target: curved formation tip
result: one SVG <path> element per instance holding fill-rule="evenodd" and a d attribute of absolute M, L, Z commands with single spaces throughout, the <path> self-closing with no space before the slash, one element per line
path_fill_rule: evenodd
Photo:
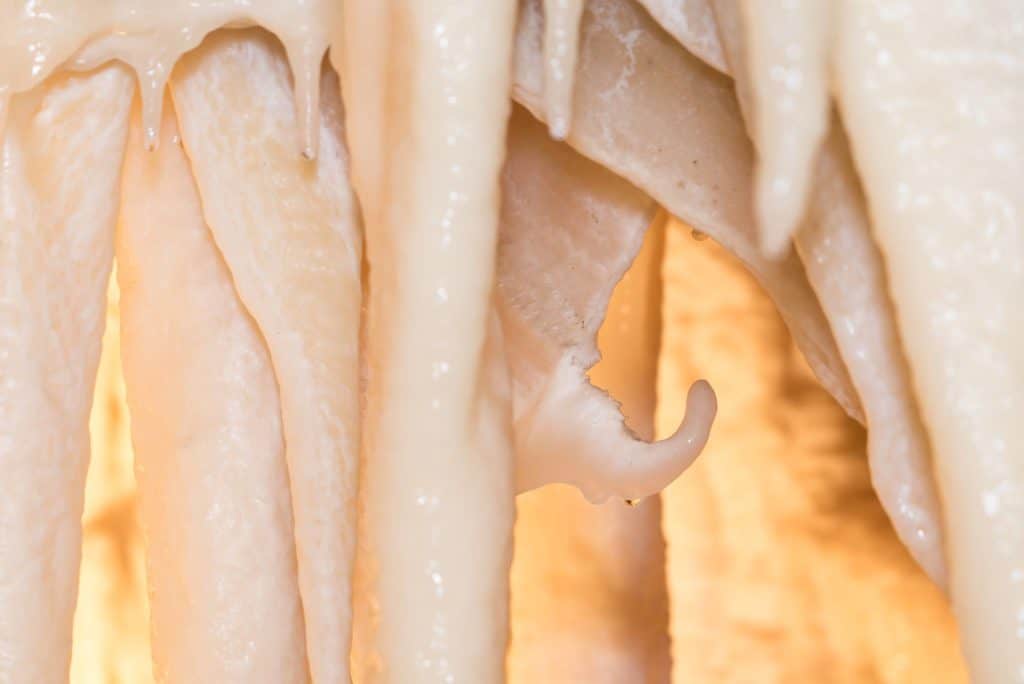
<path fill-rule="evenodd" d="M 536 405 L 517 420 L 517 488 L 520 492 L 557 482 L 574 485 L 594 504 L 612 497 L 633 501 L 641 500 L 664 489 L 694 461 L 706 444 L 717 409 L 717 400 L 711 385 L 705 380 L 696 381 L 688 392 L 686 414 L 676 431 L 666 439 L 650 442 L 638 438 L 626 425 L 616 401 L 586 379 L 583 369 L 570 358 L 564 358 L 552 376 Z"/>

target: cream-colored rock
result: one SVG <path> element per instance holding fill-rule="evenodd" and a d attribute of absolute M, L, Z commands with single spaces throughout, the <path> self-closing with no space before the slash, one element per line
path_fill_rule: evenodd
<path fill-rule="evenodd" d="M 323 0 L 47 0 L 6 2 L 0 6 L 0 102 L 13 93 L 29 91 L 61 67 L 88 70 L 115 59 L 131 66 L 138 76 L 146 141 L 148 147 L 156 145 L 165 86 L 180 56 L 197 47 L 208 34 L 220 28 L 259 25 L 275 33 L 284 45 L 295 76 L 295 99 L 299 125 L 293 141 L 308 158 L 314 156 L 318 148 L 320 67 L 329 43 L 329 29 L 340 9 L 338 4 Z"/>
<path fill-rule="evenodd" d="M 743 261 L 772 296 L 815 373 L 851 415 L 864 418 L 825 318 L 797 258 L 793 253 L 780 260 L 767 259 L 760 249 L 752 205 L 753 150 L 747 140 L 732 81 L 706 65 L 684 49 L 631 0 L 589 0 L 584 14 L 575 97 L 575 116 L 567 141 L 579 152 L 635 184 L 672 213 L 718 241 Z M 539 0 L 527 0 L 521 7 L 514 74 L 513 96 L 539 119 L 544 116 L 542 51 L 543 19 Z"/>
<path fill-rule="evenodd" d="M 571 112 L 578 51 L 579 27 L 585 0 L 544 0 L 545 27 L 544 46 L 545 83 L 544 87 L 546 116 L 552 138 L 563 139 L 567 136 L 572 117 Z"/>
<path fill-rule="evenodd" d="M 874 234 L 884 255 L 897 317 L 922 415 L 934 448 L 934 466 L 946 520 L 951 593 L 973 679 L 980 682 L 1024 682 L 1024 420 L 1024 317 L 1020 316 L 1019 296 L 1024 290 L 1024 156 L 1024 7 L 1015 2 L 961 3 L 917 1 L 892 6 L 883 2 L 848 2 L 838 20 L 838 93 L 874 224 Z"/>
<path fill-rule="evenodd" d="M 549 383 L 522 419 L 522 376 L 505 377 L 504 357 L 521 360 L 524 347 L 495 316 L 495 245 L 515 3 L 432 2 L 311 2 L 41 0 L 0 6 L 0 129 L 7 128 L 0 179 L 5 282 L 0 313 L 0 456 L 12 483 L 0 511 L 0 680 L 60 681 L 65 675 L 77 556 L 86 414 L 96 360 L 128 90 L 123 70 L 47 84 L 57 69 L 90 69 L 119 58 L 138 72 L 146 138 L 156 143 L 164 86 L 176 61 L 217 29 L 263 24 L 283 42 L 283 55 L 268 46 L 204 69 L 210 51 L 251 37 L 217 36 L 185 61 L 177 99 L 205 210 L 242 302 L 255 317 L 279 382 L 298 545 L 298 576 L 314 679 L 345 682 L 355 469 L 360 262 L 336 97 L 318 107 L 322 57 L 330 41 L 350 107 L 354 183 L 368 222 L 370 301 L 366 462 L 357 661 L 370 680 L 501 679 L 513 488 L 562 478 L 603 494 L 651 492 L 678 471 L 678 451 L 630 438 L 612 404 L 584 380 L 591 338 L 559 337 L 574 322 L 571 305 L 534 329 L 538 357 L 564 341 L 563 357 L 539 374 Z M 947 523 L 952 592 L 975 679 L 1020 680 L 1024 558 L 1020 343 L 1024 335 L 1012 299 L 1022 288 L 1020 165 L 1024 18 L 1016 2 L 718 2 L 721 33 L 739 89 L 721 73 L 722 43 L 707 43 L 708 3 L 676 0 L 589 0 L 576 36 L 579 0 L 547 1 L 523 1 L 513 73 L 513 95 L 560 134 L 579 152 L 628 181 L 737 255 L 771 294 L 816 373 L 852 416 L 868 420 L 875 485 L 899 532 L 930 571 L 942 582 L 938 519 L 925 465 L 930 440 Z M 687 641 L 711 665 L 706 677 L 730 677 L 740 659 L 767 680 L 857 679 L 882 670 L 935 679 L 931 666 L 864 657 L 861 648 L 881 652 L 877 639 L 839 622 L 902 605 L 899 592 L 845 602 L 828 581 L 874 569 L 886 575 L 897 566 L 850 561 L 834 543 L 889 557 L 874 533 L 850 533 L 792 486 L 771 487 L 797 478 L 758 457 L 857 450 L 828 441 L 842 422 L 829 402 L 799 404 L 791 384 L 814 393 L 781 341 L 767 358 L 778 388 L 745 404 L 746 455 L 692 497 L 704 510 L 737 512 L 748 526 L 721 523 L 721 543 L 695 534 L 699 548 L 739 562 L 700 565 L 711 588 L 725 577 L 739 590 L 692 592 L 721 611 Z M 819 167 L 812 164 L 827 124 L 827 75 L 837 54 L 832 90 L 839 97 L 887 273 L 867 229 L 851 165 L 828 147 Z M 637 490 L 607 485 L 619 475 L 632 488 L 638 472 L 615 467 L 655 453 L 671 464 Z M 774 261 L 763 255 L 754 217 L 771 252 L 782 253 L 809 197 L 811 223 L 798 239 L 807 270 L 792 253 Z M 555 262 L 534 270 L 565 281 L 559 295 L 585 293 Z M 760 161 L 757 179 L 736 96 L 743 103 Z M 717 649 L 725 642 L 738 623 L 739 659 Z M 341 240 L 319 219 L 340 207 Z M 774 319 L 755 317 L 764 337 L 779 341 Z M 201 652 L 194 667 L 216 667 L 220 653 Z M 915 643 L 949 651 L 947 633 Z M 300 663 L 286 638 L 278 665 Z M 329 157 L 313 167 L 286 150 Z M 624 457 L 599 459 L 625 437 Z M 217 547 L 196 568 L 237 550 Z M 748 378 L 729 391 L 762 391 Z M 557 214 L 556 202 L 524 220 Z M 135 363 L 137 376 L 158 371 Z"/>
<path fill-rule="evenodd" d="M 796 237 L 796 246 L 836 339 L 865 412 L 872 484 L 897 533 L 917 561 L 939 586 L 948 590 L 948 574 L 941 507 L 933 475 L 931 447 L 918 408 L 897 326 L 881 254 L 873 239 L 863 195 L 840 127 L 837 121 L 819 157 L 806 221 Z"/>
<path fill-rule="evenodd" d="M 158 152 L 145 152 L 140 121 L 136 121 L 127 157 L 117 252 L 122 309 L 123 357 L 145 539 L 152 617 L 155 680 L 172 684 L 198 682 L 302 684 L 308 680 L 305 645 L 281 421 L 281 406 L 269 353 L 259 330 L 240 300 L 204 218 L 189 166 L 169 107 L 162 123 L 162 143 Z"/>
<path fill-rule="evenodd" d="M 596 339 L 614 288 L 639 251 L 656 207 L 651 200 L 626 182 L 550 138 L 546 131 L 519 107 L 510 121 L 507 158 L 503 175 L 502 221 L 498 254 L 498 303 L 514 390 L 516 481 L 519 492 L 556 482 L 574 484 L 593 503 L 611 497 L 638 500 L 659 492 L 696 458 L 705 444 L 715 413 L 715 395 L 706 381 L 695 382 L 677 431 L 657 443 L 637 436 L 627 425 L 614 399 L 587 380 L 587 371 L 600 359 Z"/>
<path fill-rule="evenodd" d="M 493 307 L 500 193 L 499 179 L 504 154 L 515 2 L 467 3 L 444 0 L 430 3 L 393 3 L 387 88 L 379 193 L 356 186 L 367 217 L 366 239 L 369 274 L 368 380 L 362 468 L 356 618 L 356 676 L 365 682 L 502 681 L 504 670 L 514 488 L 511 435 L 512 407 L 499 323 Z M 358 146 L 353 149 L 354 177 L 365 180 L 378 158 L 364 159 Z M 358 100 L 348 103 L 358 120 L 366 122 Z"/>
<path fill-rule="evenodd" d="M 869 431 L 869 455 L 874 486 L 901 539 L 936 582 L 947 587 L 941 513 L 931 469 L 928 440 L 918 413 L 892 311 L 881 255 L 871 236 L 867 209 L 839 121 L 828 122 L 828 75 L 832 13 L 825 3 L 784 3 L 784 12 L 770 3 L 749 3 L 744 0 L 715 0 L 716 17 L 736 81 L 736 91 L 752 137 L 761 147 L 755 194 L 763 249 L 778 256 L 789 251 L 791 233 L 801 224 L 797 248 L 855 388 Z M 787 175 L 787 191 L 774 196 L 769 186 Z M 832 131 L 823 144 L 822 137 L 831 126 Z"/>
<path fill-rule="evenodd" d="M 715 15 L 750 133 L 757 149 L 758 159 L 754 188 L 754 201 L 762 248 L 771 256 L 779 257 L 790 249 L 791 237 L 801 223 L 814 178 L 818 153 L 829 126 L 829 54 L 832 44 L 832 17 L 834 2 L 817 0 L 714 0 Z"/>
<path fill-rule="evenodd" d="M 728 73 L 728 67 L 718 34 L 715 17 L 709 0 L 638 0 L 661 26 L 691 52 L 721 72 Z"/>
<path fill-rule="evenodd" d="M 351 583 L 355 544 L 355 519 L 359 432 L 359 333 L 362 292 L 360 277 L 362 250 L 361 224 L 349 182 L 342 113 L 335 74 L 324 73 L 323 106 L 317 119 L 319 147 L 314 163 L 297 154 L 291 141 L 299 125 L 292 107 L 287 58 L 267 33 L 252 31 L 221 32 L 183 59 L 172 80 L 172 95 L 207 222 L 242 299 L 267 343 L 279 389 L 298 557 L 298 569 L 311 671 L 316 684 L 349 684 L 348 652 L 351 636 Z"/>
<path fill-rule="evenodd" d="M 13 97 L 0 158 L 0 467 L 4 487 L 0 502 L 0 680 L 8 684 L 50 684 L 66 680 L 69 666 L 72 622 L 78 582 L 84 485 L 89 452 L 88 426 L 106 310 L 106 292 L 112 260 L 118 189 L 132 87 L 131 77 L 124 69 L 110 68 L 89 76 L 57 76 L 31 93 Z"/>
<path fill-rule="evenodd" d="M 369 213 L 380 205 L 386 149 L 386 118 L 390 103 L 388 99 L 390 91 L 389 79 L 392 32 L 393 27 L 392 12 L 393 3 L 388 0 L 379 2 L 346 2 L 330 27 L 332 46 L 329 57 L 339 75 L 343 102 L 355 103 L 347 109 L 345 123 L 348 133 L 348 145 L 357 161 L 351 170 L 353 184 L 358 193 L 365 222 L 374 223 L 381 219 Z"/>
<path fill-rule="evenodd" d="M 595 507 L 568 487 L 553 485 L 517 498 L 516 549 L 511 578 L 512 601 L 511 608 L 512 639 L 508 661 L 508 678 L 512 683 L 545 681 L 553 684 L 643 682 L 667 684 L 671 671 L 668 629 L 668 605 L 660 497 L 653 496 L 632 507 L 617 499 Z M 630 425 L 642 439 L 652 439 L 658 351 L 660 346 L 661 271 L 664 237 L 664 218 L 651 228 L 635 261 L 614 290 L 598 339 L 602 359 L 589 372 L 590 380 L 619 400 Z"/>

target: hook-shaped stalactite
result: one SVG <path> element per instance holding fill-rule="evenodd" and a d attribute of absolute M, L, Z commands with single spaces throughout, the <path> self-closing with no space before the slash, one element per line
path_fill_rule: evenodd
<path fill-rule="evenodd" d="M 699 379 L 689 390 L 685 417 L 673 435 L 660 441 L 648 442 L 639 438 L 626 426 L 618 405 L 611 396 L 589 382 L 582 367 L 569 355 L 560 362 L 536 402 L 516 419 L 517 451 L 517 487 L 520 492 L 557 482 L 575 485 L 590 502 L 599 503 L 613 496 L 634 502 L 661 491 L 685 470 L 701 452 L 708 438 L 717 409 L 717 399 L 709 383 Z"/>

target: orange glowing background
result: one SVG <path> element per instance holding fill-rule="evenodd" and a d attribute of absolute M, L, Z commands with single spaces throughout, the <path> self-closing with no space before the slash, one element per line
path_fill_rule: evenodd
<path fill-rule="evenodd" d="M 138 523 L 135 484 L 124 383 L 121 370 L 117 280 L 112 277 L 105 334 L 90 424 L 92 456 L 87 479 L 83 528 L 84 535 L 78 603 L 74 623 L 74 640 L 70 680 L 75 684 L 142 684 L 153 681 L 150 663 L 148 606 L 141 532 Z"/>
<path fill-rule="evenodd" d="M 511 682 L 575 683 L 573 662 L 587 656 L 610 672 L 618 652 L 651 659 L 639 680 L 660 683 L 670 668 L 672 681 L 692 683 L 757 682 L 966 683 L 949 607 L 899 545 L 871 489 L 864 454 L 864 434 L 819 387 L 800 358 L 771 303 L 738 263 L 710 240 L 694 241 L 688 228 L 672 222 L 644 248 L 655 266 L 662 251 L 661 350 L 657 371 L 657 433 L 671 432 L 682 414 L 686 389 L 698 376 L 709 379 L 719 395 L 719 412 L 709 445 L 697 463 L 658 500 L 630 509 L 617 500 L 594 509 L 572 490 L 556 486 L 521 497 L 516 535 L 519 542 L 512 580 L 513 641 L 509 665 Z M 116 291 L 112 295 L 91 427 L 93 455 L 87 486 L 82 566 L 71 681 L 75 684 L 142 684 L 152 681 L 144 565 L 119 352 Z M 640 306 L 657 305 L 658 297 L 646 281 L 632 284 Z M 617 382 L 596 369 L 595 383 Z M 671 632 L 671 663 L 666 657 L 666 628 Z M 621 542 L 609 561 L 608 540 Z M 657 520 L 668 546 L 660 551 Z M 530 632 L 529 625 L 543 625 L 547 633 Z"/>

